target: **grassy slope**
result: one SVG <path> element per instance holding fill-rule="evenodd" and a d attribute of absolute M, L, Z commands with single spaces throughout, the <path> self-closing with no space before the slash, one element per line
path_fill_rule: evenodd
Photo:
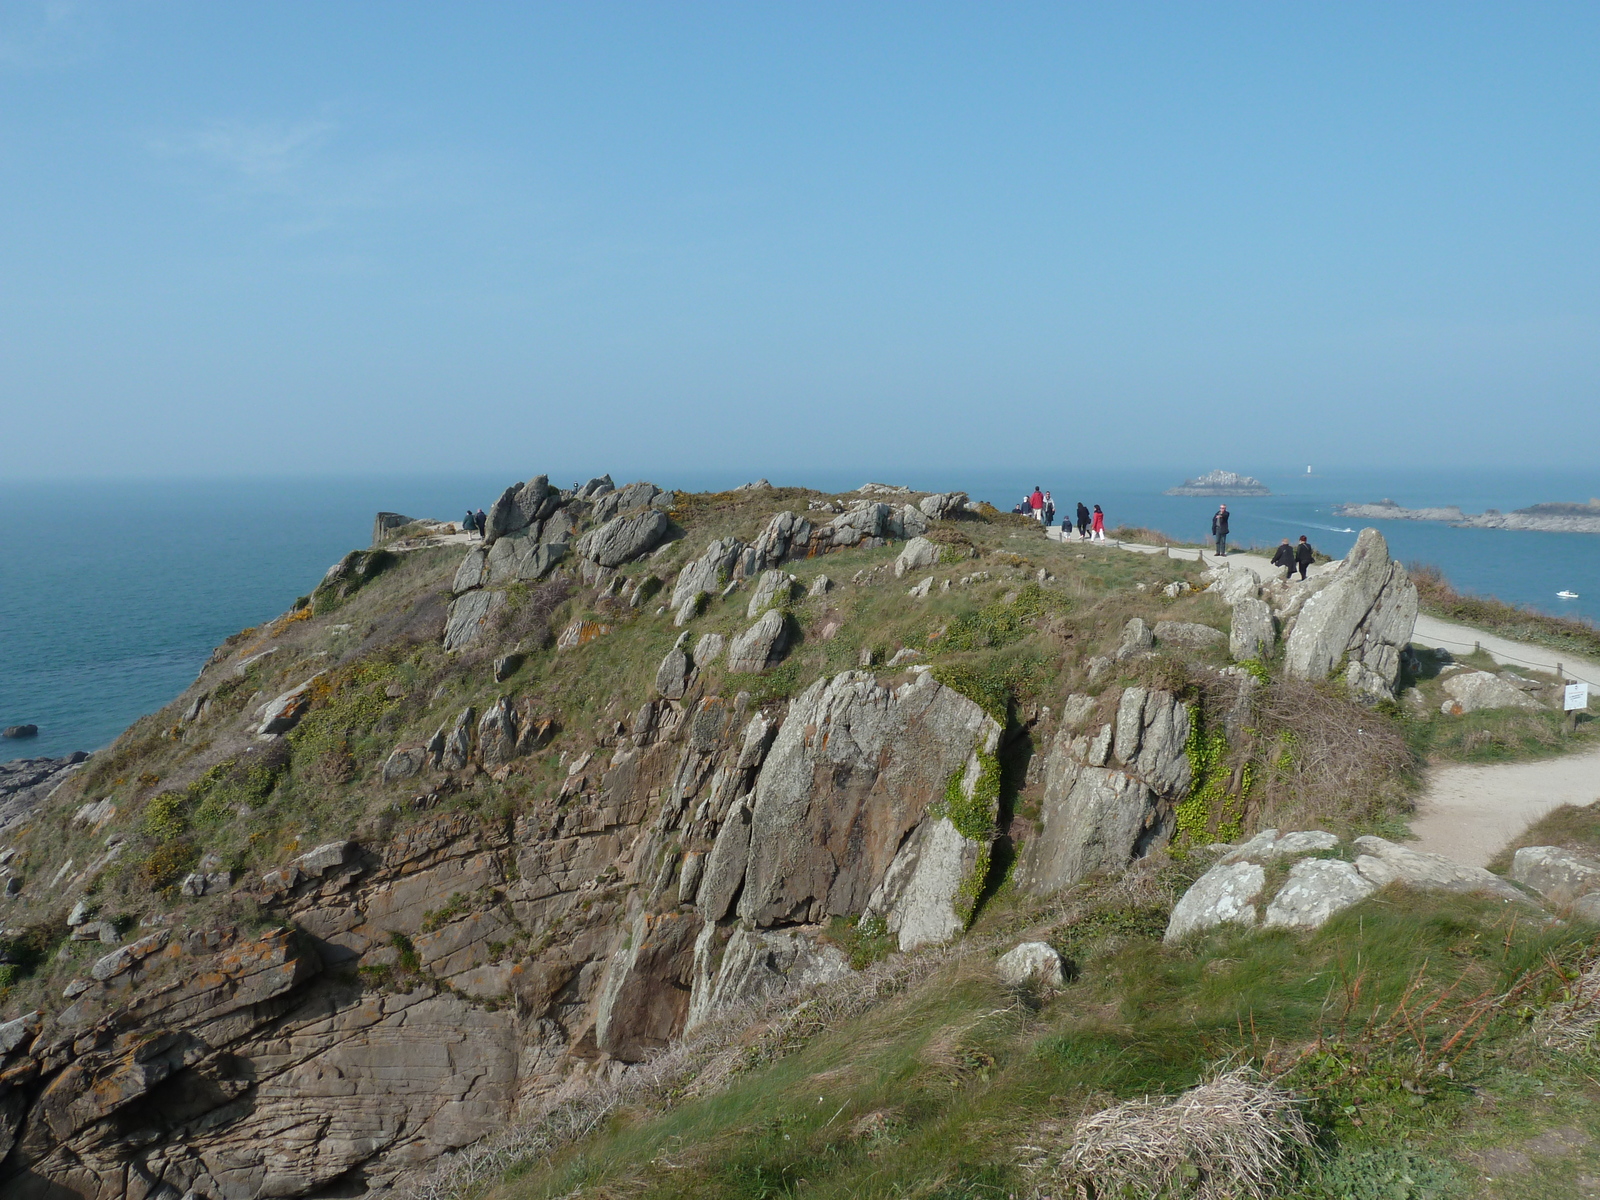
<path fill-rule="evenodd" d="M 1548 1002 L 1592 947 L 1593 929 L 1543 925 L 1493 902 L 1382 893 L 1311 935 L 1220 933 L 1179 948 L 1163 948 L 1142 906 L 1085 892 L 1069 910 L 1043 922 L 1017 898 L 991 907 L 972 936 L 989 947 L 949 963 L 921 986 L 815 1039 L 793 1056 L 738 1077 L 725 1092 L 668 1108 L 619 1113 L 602 1133 L 540 1165 L 527 1165 L 488 1191 L 499 1200 L 587 1197 L 963 1197 L 1025 1195 L 1043 1183 L 1077 1116 L 1121 1099 L 1190 1087 L 1214 1064 L 1254 1062 L 1306 1096 L 1322 1138 L 1320 1157 L 1347 1181 L 1345 1188 L 1319 1185 L 1310 1163 L 1295 1193 L 1313 1197 L 1508 1196 L 1580 1195 L 1579 1177 L 1600 1172 L 1600 1142 L 1565 1155 L 1544 1153 L 1551 1129 L 1576 1128 L 1585 1139 L 1600 1136 L 1600 1093 L 1587 1060 L 1553 1055 L 1537 1047 L 1517 1007 Z M 992 955 L 1027 936 L 1048 938 L 1072 952 L 1079 977 L 1054 997 L 1007 989 L 992 973 Z M 1500 995 L 1520 986 L 1518 1004 L 1495 1007 L 1480 1038 L 1461 1052 L 1439 1049 L 1481 994 Z M 1406 1008 L 1414 1014 L 1449 993 L 1421 1028 L 1425 1049 L 1392 1014 L 1415 980 Z M 1436 1180 L 1439 1192 L 1379 1180 L 1398 1160 L 1416 1181 Z M 1483 1177 L 1505 1161 L 1527 1168 L 1489 1183 Z"/>

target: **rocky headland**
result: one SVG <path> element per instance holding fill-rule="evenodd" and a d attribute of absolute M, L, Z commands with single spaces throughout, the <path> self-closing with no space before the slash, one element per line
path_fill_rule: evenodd
<path fill-rule="evenodd" d="M 1166 490 L 1165 495 L 1184 496 L 1230 497 L 1237 496 L 1269 496 L 1272 492 L 1260 481 L 1253 477 L 1219 469 L 1186 481 L 1182 485 Z"/>
<path fill-rule="evenodd" d="M 1388 498 L 1375 503 L 1342 505 L 1335 508 L 1336 515 L 1361 520 L 1405 520 L 1442 522 L 1461 527 L 1553 532 L 1600 533 L 1600 500 L 1591 500 L 1587 503 L 1543 503 L 1505 513 L 1490 508 L 1479 514 L 1468 514 L 1457 506 L 1406 508 Z"/>
<path fill-rule="evenodd" d="M 25 1200 L 356 1196 L 413 1186 L 445 1156 L 646 1067 L 685 1038 L 802 989 L 848 983 L 871 958 L 957 943 L 997 893 L 1047 900 L 1141 862 L 1246 838 L 1278 812 L 1372 814 L 1403 801 L 1386 763 L 1403 759 L 1403 741 L 1374 706 L 1397 696 L 1416 612 L 1416 589 L 1373 529 L 1339 567 L 1300 585 L 1150 557 L 1089 557 L 1023 519 L 971 506 L 963 493 L 828 493 L 768 486 L 700 496 L 603 477 L 564 491 L 541 476 L 509 486 L 489 507 L 486 540 L 464 547 L 419 521 L 378 522 L 376 544 L 333 565 L 307 602 L 218 646 L 193 686 L 86 762 L 19 765 L 0 820 L 0 1193 Z M 1306 865 L 1334 899 L 1294 899 L 1294 912 L 1321 912 L 1403 875 L 1356 861 L 1360 872 Z M 1219 918 L 1202 896 L 1172 916 L 1174 934 L 1237 916 L 1262 896 L 1259 865 Z M 1008 970 L 1060 980 L 1060 961 L 1022 947 Z"/>

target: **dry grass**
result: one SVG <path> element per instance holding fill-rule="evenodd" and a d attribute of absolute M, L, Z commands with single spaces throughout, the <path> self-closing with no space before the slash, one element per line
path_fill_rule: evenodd
<path fill-rule="evenodd" d="M 1389 814 L 1411 810 L 1406 788 L 1415 770 L 1415 758 L 1395 720 L 1364 708 L 1334 694 L 1330 688 L 1282 676 L 1261 692 L 1256 708 L 1257 730 L 1269 744 L 1258 748 L 1266 762 L 1251 806 L 1258 824 L 1321 822 L 1348 827 L 1365 826 Z"/>
<path fill-rule="evenodd" d="M 1540 1046 L 1564 1053 L 1571 1053 L 1592 1048 L 1596 1032 L 1600 1027 L 1600 963 L 1593 963 L 1570 986 L 1564 997 L 1541 1012 L 1534 1022 L 1533 1032 Z"/>
<path fill-rule="evenodd" d="M 1096 1197 L 1190 1195 L 1197 1200 L 1261 1200 L 1276 1193 L 1279 1182 L 1291 1175 L 1314 1138 L 1301 1112 L 1302 1102 L 1245 1066 L 1224 1073 L 1173 1098 L 1133 1100 L 1089 1114 L 1075 1124 L 1070 1145 L 1054 1173 L 1081 1200 Z"/>

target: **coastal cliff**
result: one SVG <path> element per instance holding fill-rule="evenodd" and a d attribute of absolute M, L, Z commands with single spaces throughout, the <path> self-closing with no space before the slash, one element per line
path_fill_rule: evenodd
<path fill-rule="evenodd" d="M 603 478 L 563 491 L 541 476 L 509 487 L 492 505 L 482 544 L 430 534 L 349 553 L 290 611 L 219 646 L 189 690 L 96 755 L 34 789 L 0 835 L 1 902 L 0 1187 L 9 1198 L 316 1197 L 409 1188 L 444 1156 L 643 1068 L 686 1036 L 798 989 L 849 981 L 867 962 L 957 941 L 1000 889 L 1046 898 L 1155 855 L 1249 832 L 1274 806 L 1396 802 L 1382 777 L 1332 791 L 1282 757 L 1282 717 L 1262 708 L 1261 661 L 1284 630 L 1286 688 L 1343 671 L 1353 700 L 1393 695 L 1415 595 L 1375 533 L 1349 567 L 1300 594 L 1203 587 L 1199 565 L 1108 552 L 1092 558 L 957 493 L 834 494 L 764 487 L 700 496 Z M 1309 744 L 1362 718 L 1357 703 L 1310 691 L 1318 722 L 1293 736 Z M 1277 762 L 1270 786 L 1251 784 L 1256 760 Z"/>

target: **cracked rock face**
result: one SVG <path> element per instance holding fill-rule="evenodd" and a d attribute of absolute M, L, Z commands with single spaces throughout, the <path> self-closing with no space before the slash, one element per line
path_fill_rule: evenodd
<path fill-rule="evenodd" d="M 1392 695 L 1399 672 L 1401 653 L 1411 640 L 1417 614 L 1417 591 L 1403 567 L 1390 557 L 1386 542 L 1376 529 L 1363 529 L 1355 545 L 1337 569 L 1301 586 L 1301 591 L 1310 593 L 1301 605 L 1286 640 L 1284 666 L 1291 675 L 1308 680 L 1328 679 L 1342 662 L 1350 669 L 1349 684 L 1356 697 L 1373 700 Z"/>
<path fill-rule="evenodd" d="M 863 911 L 908 838 L 943 798 L 952 773 L 969 768 L 977 748 L 991 754 L 999 743 L 1000 726 L 973 702 L 924 675 L 896 690 L 881 686 L 869 672 L 848 672 L 813 685 L 793 702 L 755 785 L 748 862 L 738 913 L 756 926 L 816 922 Z"/>
<path fill-rule="evenodd" d="M 1063 722 L 1045 764 L 1045 786 L 1041 804 L 1042 832 L 1025 847 L 1024 873 L 1029 891 L 1051 893 L 1101 871 L 1119 870 L 1169 837 L 1173 806 L 1186 795 L 1192 778 L 1186 750 L 1190 729 L 1188 710 L 1177 697 L 1161 690 L 1132 687 L 1121 692 L 1115 720 L 1088 734 L 1075 733 L 1076 721 Z M 1088 716 L 1081 702 L 1070 710 Z"/>

